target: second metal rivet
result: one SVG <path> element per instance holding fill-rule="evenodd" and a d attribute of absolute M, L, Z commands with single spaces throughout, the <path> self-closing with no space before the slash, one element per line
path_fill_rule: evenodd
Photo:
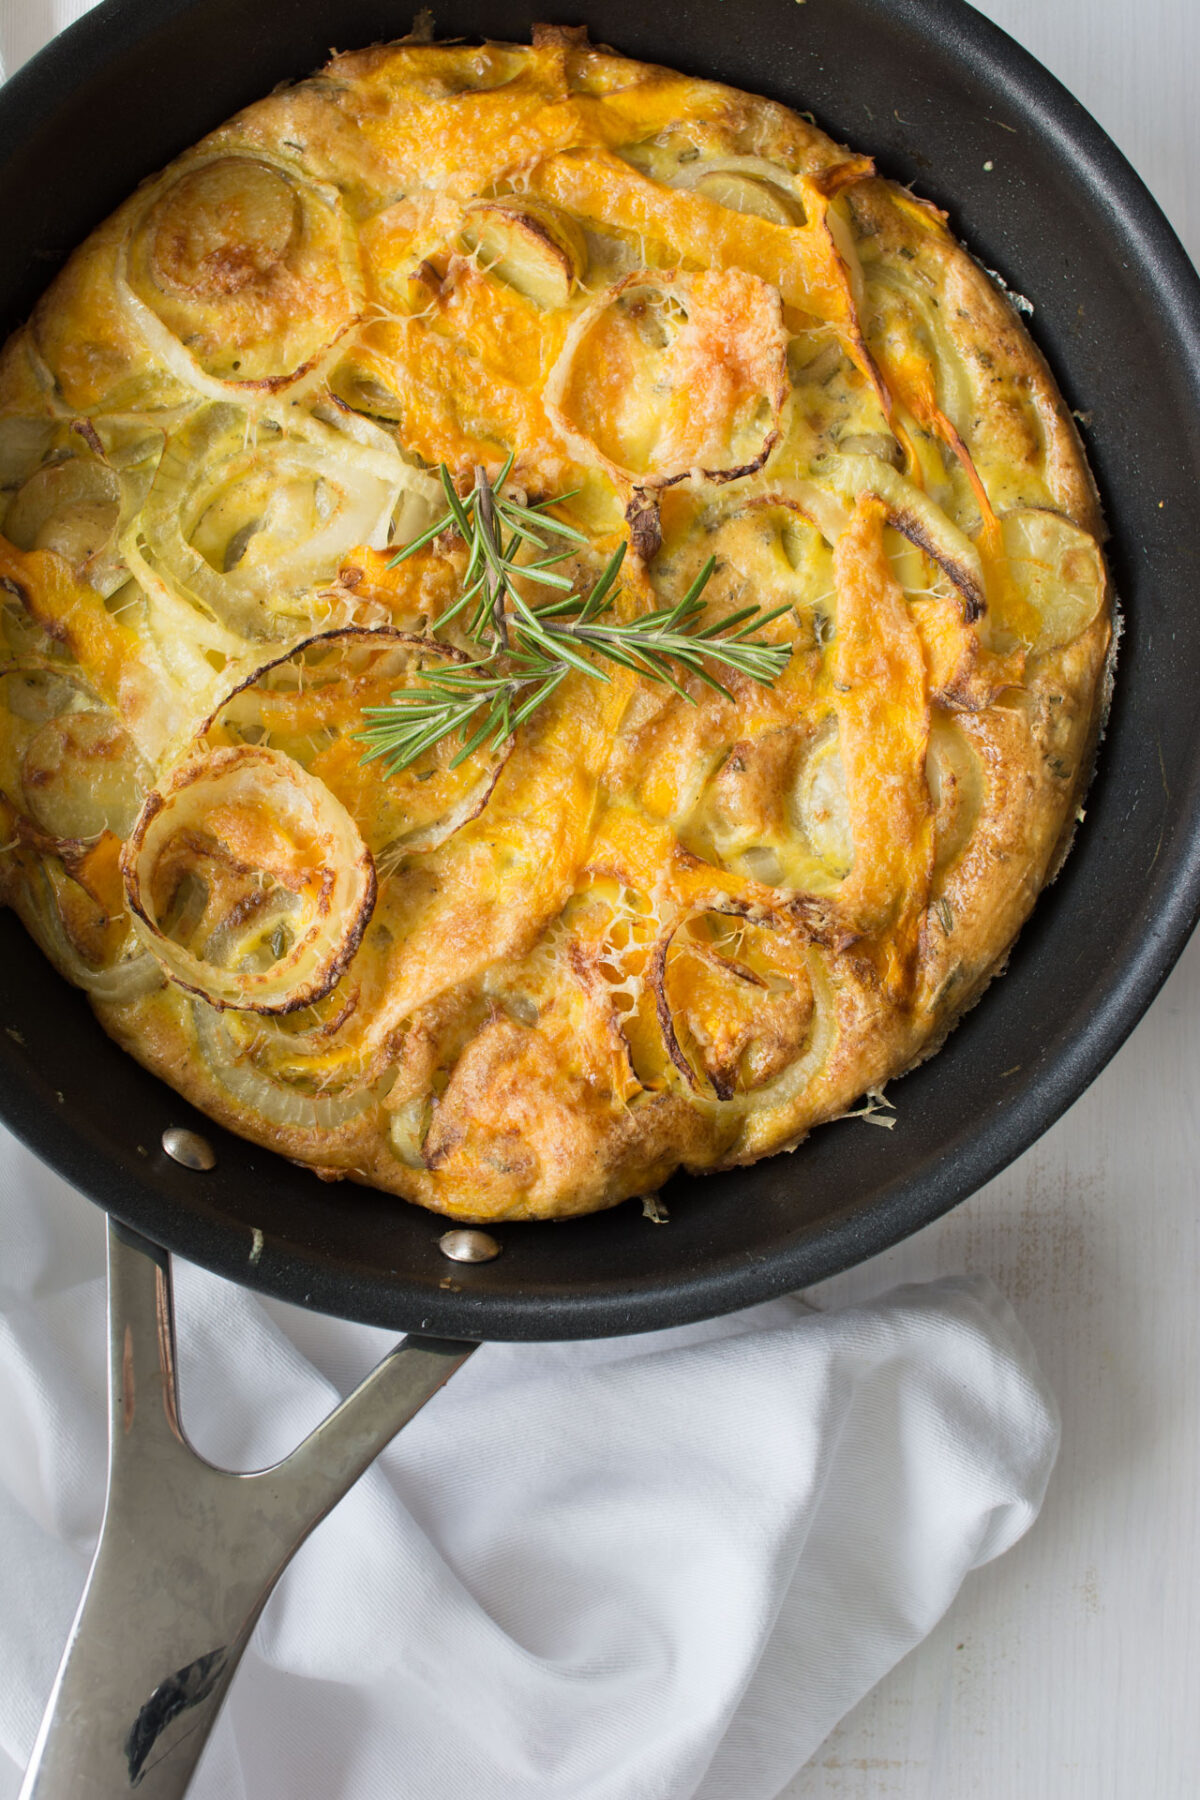
<path fill-rule="evenodd" d="M 457 1262 L 482 1262 L 491 1260 L 500 1254 L 502 1245 L 489 1234 L 480 1230 L 460 1228 L 446 1232 L 439 1240 L 439 1247 L 444 1255 Z"/>
<path fill-rule="evenodd" d="M 169 1127 L 162 1134 L 162 1146 L 167 1155 L 182 1166 L 195 1172 L 208 1172 L 216 1166 L 216 1155 L 208 1140 L 196 1132 L 181 1127 Z"/>

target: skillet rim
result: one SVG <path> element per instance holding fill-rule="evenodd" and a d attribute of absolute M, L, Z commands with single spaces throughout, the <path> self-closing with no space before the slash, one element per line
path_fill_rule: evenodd
<path fill-rule="evenodd" d="M 1145 1013 L 1180 955 L 1200 915 L 1200 767 L 1192 766 L 1190 788 L 1180 796 L 1148 912 L 1150 923 L 1134 955 L 1099 978 L 1100 1000 L 1089 1020 L 1027 1079 L 1001 1116 L 981 1116 L 937 1151 L 936 1166 L 910 1173 L 845 1206 L 766 1255 L 750 1249 L 618 1288 L 575 1279 L 522 1292 L 437 1290 L 447 1265 L 435 1256 L 419 1281 L 333 1263 L 317 1246 L 272 1246 L 256 1265 L 248 1268 L 244 1232 L 195 1196 L 181 1206 L 166 1199 L 160 1169 L 123 1165 L 114 1151 L 58 1112 L 8 1054 L 2 1061 L 19 1078 L 0 1084 L 0 1118 L 42 1159 L 126 1224 L 221 1275 L 283 1299 L 370 1322 L 470 1338 L 539 1339 L 649 1330 L 737 1309 L 824 1278 L 885 1249 L 933 1221 L 1007 1166 L 1057 1120 L 1100 1072 Z M 1065 175 L 1105 209 L 1118 239 L 1130 249 L 1137 282 L 1169 316 L 1183 349 L 1179 370 L 1191 412 L 1200 415 L 1200 280 L 1171 226 L 1135 171 L 1079 101 L 1020 45 L 960 0 L 890 0 L 888 12 L 940 45 L 990 96 L 1032 122 L 1054 149 Z M 25 64 L 0 93 L 0 167 L 60 99 L 175 17 L 201 8 L 206 0 L 105 0 Z M 432 1247 L 446 1222 L 429 1214 Z"/>

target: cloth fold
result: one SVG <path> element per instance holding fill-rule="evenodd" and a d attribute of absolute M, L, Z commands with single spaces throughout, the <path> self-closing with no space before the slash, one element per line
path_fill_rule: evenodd
<path fill-rule="evenodd" d="M 714 1322 L 634 1338 L 575 1344 L 485 1345 L 405 1431 L 300 1551 L 262 1617 L 195 1781 L 195 1800 L 376 1800 L 387 1794 L 460 1800 L 773 1800 L 841 1717 L 944 1614 L 968 1571 L 1008 1549 L 1036 1517 L 1057 1448 L 1057 1417 L 1022 1329 L 991 1283 L 961 1278 L 896 1290 L 873 1303 L 825 1315 L 790 1297 Z M 99 1526 L 105 1485 L 103 1217 L 10 1139 L 0 1135 L 0 1800 L 15 1796 Z M 215 1462 L 245 1469 L 283 1456 L 389 1346 L 389 1334 L 301 1312 L 176 1262 L 183 1414 L 192 1442 Z"/>

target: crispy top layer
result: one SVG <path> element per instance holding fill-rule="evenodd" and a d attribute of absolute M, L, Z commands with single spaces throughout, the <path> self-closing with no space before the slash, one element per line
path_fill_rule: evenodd
<path fill-rule="evenodd" d="M 1105 699 L 1113 623 L 1094 491 L 1070 417 L 1011 305 L 948 232 L 945 218 L 779 105 L 589 47 L 580 31 L 542 27 L 531 46 L 398 43 L 336 58 L 321 74 L 250 107 L 145 185 L 82 245 L 0 357 L 0 890 L 122 1045 L 218 1119 L 332 1178 L 348 1174 L 462 1219 L 563 1217 L 655 1189 L 671 1172 L 748 1162 L 801 1140 L 931 1052 L 997 969 L 1072 832 Z M 681 670 L 675 691 L 622 666 L 574 670 L 504 742 L 443 739 L 394 776 L 363 758 L 363 713 L 478 655 L 460 607 L 468 550 L 452 529 L 395 563 L 443 512 L 440 463 L 461 493 L 511 464 L 506 491 L 580 534 L 567 571 L 584 583 L 628 544 L 615 616 L 626 623 L 676 603 L 711 558 L 706 626 L 754 605 L 783 611 L 764 634 L 791 654 L 772 685 L 728 675 L 724 692 Z"/>

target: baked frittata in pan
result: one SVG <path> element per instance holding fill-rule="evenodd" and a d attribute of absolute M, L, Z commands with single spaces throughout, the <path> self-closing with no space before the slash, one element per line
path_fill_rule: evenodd
<path fill-rule="evenodd" d="M 337 57 L 320 74 L 253 105 L 146 183 L 77 251 L 0 358 L 0 893 L 122 1046 L 216 1120 L 330 1178 L 350 1176 L 464 1220 L 563 1217 L 655 1191 L 674 1169 L 729 1168 L 796 1145 L 815 1124 L 881 1102 L 883 1084 L 932 1052 L 998 969 L 1074 829 L 1103 713 L 1114 628 L 1097 499 L 1071 418 L 1008 297 L 952 238 L 943 215 L 777 104 L 590 47 L 580 30 L 545 27 L 526 46 L 406 41 Z"/>

